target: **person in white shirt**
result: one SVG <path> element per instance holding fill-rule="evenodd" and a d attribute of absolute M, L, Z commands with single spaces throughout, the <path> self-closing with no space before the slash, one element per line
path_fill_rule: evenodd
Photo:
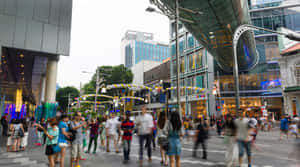
<path fill-rule="evenodd" d="M 247 117 L 246 119 L 242 109 L 240 109 L 238 110 L 239 118 L 234 121 L 235 124 L 237 128 L 237 136 L 236 136 L 239 149 L 239 160 L 240 166 L 242 166 L 244 151 L 245 149 L 247 154 L 248 160 L 248 167 L 251 167 L 251 141 L 249 137 L 249 125 L 248 127 L 249 120 Z"/>
<path fill-rule="evenodd" d="M 139 154 L 140 165 L 144 164 L 143 163 L 143 156 L 144 142 L 146 139 L 146 143 L 148 154 L 148 161 L 150 162 L 152 161 L 151 156 L 152 152 L 151 143 L 151 137 L 153 125 L 153 117 L 149 114 L 147 114 L 146 106 L 143 106 L 142 109 L 142 115 L 139 116 L 136 121 L 137 129 L 138 127 L 139 143 L 140 147 Z"/>
<path fill-rule="evenodd" d="M 110 152 L 109 145 L 110 139 L 113 139 L 116 153 L 120 153 L 119 152 L 117 144 L 117 138 L 118 134 L 117 131 L 120 127 L 120 123 L 116 117 L 115 113 L 111 113 L 111 118 L 107 120 L 106 125 L 106 138 L 107 136 L 106 142 L 107 140 L 106 151 L 109 152 Z"/>

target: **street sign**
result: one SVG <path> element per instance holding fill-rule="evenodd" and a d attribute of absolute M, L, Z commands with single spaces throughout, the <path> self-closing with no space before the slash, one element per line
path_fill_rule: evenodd
<path fill-rule="evenodd" d="M 170 108 L 179 108 L 178 105 L 179 104 L 169 104 L 168 107 L 168 108 L 172 109 Z"/>

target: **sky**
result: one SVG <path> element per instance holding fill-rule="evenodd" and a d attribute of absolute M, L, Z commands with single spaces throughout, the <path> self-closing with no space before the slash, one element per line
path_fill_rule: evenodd
<path fill-rule="evenodd" d="M 95 72 L 97 66 L 108 65 L 116 65 L 120 64 L 121 40 L 127 30 L 136 30 L 138 31 L 154 33 L 154 40 L 168 43 L 169 39 L 169 21 L 167 17 L 159 14 L 146 12 L 145 9 L 149 6 L 151 6 L 149 0 L 73 0 L 73 9 L 72 20 L 71 37 L 70 56 L 61 56 L 58 66 L 58 75 L 57 82 L 61 87 L 72 86 L 79 88 L 80 82 L 85 83 L 89 82 L 93 74 L 82 73 L 82 71 Z"/>

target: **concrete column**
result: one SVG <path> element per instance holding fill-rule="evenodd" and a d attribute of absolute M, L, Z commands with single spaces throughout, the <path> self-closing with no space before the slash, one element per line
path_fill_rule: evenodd
<path fill-rule="evenodd" d="M 56 88 L 57 72 L 57 68 L 59 57 L 58 55 L 57 57 L 53 58 L 48 58 L 47 68 L 46 75 L 46 81 L 45 98 L 45 102 L 50 103 L 55 103 L 56 101 Z"/>
<path fill-rule="evenodd" d="M 46 82 L 46 76 L 47 75 L 43 74 L 40 80 L 40 86 L 39 91 L 40 89 L 40 95 L 38 103 L 39 102 L 38 104 L 43 104 L 41 103 L 45 102 L 45 96 Z"/>
<path fill-rule="evenodd" d="M 292 108 L 292 99 L 288 93 L 284 93 L 284 109 L 283 114 L 287 114 L 292 115 L 292 111 L 293 113 Z"/>

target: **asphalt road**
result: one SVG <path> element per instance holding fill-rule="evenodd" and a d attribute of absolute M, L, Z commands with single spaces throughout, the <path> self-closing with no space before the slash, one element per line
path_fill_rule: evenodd
<path fill-rule="evenodd" d="M 277 128 L 272 132 L 260 132 L 257 138 L 257 145 L 258 149 L 253 149 L 253 160 L 252 167 L 300 167 L 300 141 L 294 138 L 284 139 L 283 141 L 279 141 L 279 130 Z M 193 145 L 192 142 L 183 141 L 181 161 L 182 167 L 224 167 L 225 153 L 226 149 L 223 143 L 223 139 L 214 135 L 216 133 L 211 132 L 212 135 L 208 141 L 208 160 L 201 160 L 201 149 L 198 150 L 198 158 L 192 158 Z M 115 166 L 126 167 L 128 166 L 133 167 L 138 166 L 137 159 L 138 161 L 138 153 L 139 147 L 136 135 L 132 141 L 131 161 L 127 164 L 123 164 L 123 153 L 116 154 L 112 147 L 110 153 L 106 153 L 105 150 L 98 148 L 96 154 L 84 154 L 85 160 L 80 162 L 82 167 L 88 166 L 89 167 L 95 166 L 108 167 L 117 167 Z M 47 158 L 44 153 L 45 151 L 43 147 L 38 147 L 33 144 L 36 140 L 36 136 L 32 130 L 30 131 L 29 146 L 25 152 L 18 153 L 21 157 L 29 159 L 31 161 L 35 161 L 39 164 L 47 164 Z M 155 167 L 160 166 L 160 157 L 159 148 L 153 151 L 152 162 L 150 163 L 146 162 L 147 157 L 143 157 L 145 158 L 144 166 L 149 167 Z M 3 137 L 0 137 L 1 149 L 1 153 L 5 150 Z M 65 166 L 69 166 L 70 154 L 68 150 L 67 154 Z M 242 165 L 247 167 L 247 164 Z M 120 150 L 122 150 L 121 145 L 120 146 Z M 246 164 L 246 159 L 244 161 Z"/>

